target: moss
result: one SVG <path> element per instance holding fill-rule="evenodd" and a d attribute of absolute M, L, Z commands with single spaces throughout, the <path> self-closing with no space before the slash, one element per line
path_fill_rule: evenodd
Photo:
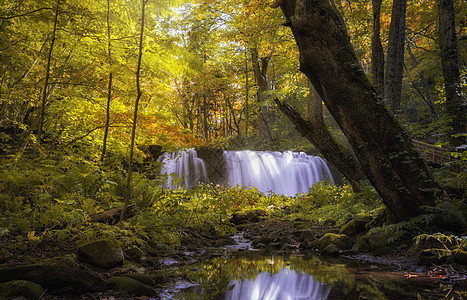
<path fill-rule="evenodd" d="M 343 234 L 326 233 L 318 242 L 318 247 L 321 251 L 323 250 L 330 245 L 334 245 L 337 249 L 342 250 L 349 249 L 352 247 L 353 243 L 351 239 L 347 236 Z"/>
<path fill-rule="evenodd" d="M 23 297 L 29 299 L 39 299 L 42 295 L 44 293 L 44 289 L 40 285 L 30 281 L 22 280 L 16 280 L 7 282 L 0 284 L 0 299 L 6 299 L 18 297 Z"/>
<path fill-rule="evenodd" d="M 121 276 L 113 277 L 107 280 L 106 281 L 112 290 L 117 291 L 121 293 L 126 295 L 141 296 L 153 296 L 156 294 L 155 290 L 151 287 L 140 282 L 132 278 Z"/>

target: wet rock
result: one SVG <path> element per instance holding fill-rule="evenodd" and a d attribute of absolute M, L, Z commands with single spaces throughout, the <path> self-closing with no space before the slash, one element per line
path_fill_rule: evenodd
<path fill-rule="evenodd" d="M 44 293 L 44 289 L 40 285 L 30 281 L 22 280 L 15 280 L 7 282 L 0 284 L 0 299 L 10 299 L 18 297 L 24 297 L 24 299 L 39 299 L 42 295 Z"/>
<path fill-rule="evenodd" d="M 252 223 L 259 222 L 260 220 L 259 215 L 254 211 L 247 211 L 249 212 L 244 212 L 234 213 L 231 218 L 230 221 L 231 224 L 238 225 L 248 223 Z"/>
<path fill-rule="evenodd" d="M 349 249 L 352 247 L 353 243 L 351 239 L 347 236 L 342 234 L 326 233 L 318 242 L 318 247 L 320 251 L 322 251 L 327 247 L 330 245 L 335 245 L 338 250 L 342 250 Z"/>
<path fill-rule="evenodd" d="M 40 285 L 50 291 L 65 291 L 77 293 L 96 292 L 102 291 L 106 289 L 106 284 L 98 274 L 87 267 L 76 263 L 76 257 L 72 255 L 62 257 L 58 257 L 45 260 L 36 263 L 23 265 L 4 265 L 0 266 L 0 282 L 15 280 L 26 280 L 34 282 Z"/>
<path fill-rule="evenodd" d="M 326 246 L 320 253 L 324 255 L 338 255 L 340 254 L 340 250 L 333 244 L 329 244 L 331 245 Z"/>
<path fill-rule="evenodd" d="M 300 236 L 300 240 L 308 240 L 310 241 L 315 240 L 316 236 L 314 232 L 310 230 L 306 230 L 302 231 Z"/>
<path fill-rule="evenodd" d="M 136 247 L 132 247 L 124 251 L 124 255 L 128 260 L 139 263 L 140 261 L 141 263 L 141 258 L 143 257 L 144 253 L 140 248 Z"/>
<path fill-rule="evenodd" d="M 157 284 L 156 283 L 150 276 L 144 274 L 132 273 L 126 273 L 119 276 L 123 277 L 127 277 L 135 280 L 139 282 L 148 286 L 153 287 Z"/>
<path fill-rule="evenodd" d="M 263 249 L 266 248 L 266 245 L 262 243 L 257 243 L 259 244 L 256 244 L 255 248 L 259 249 Z"/>
<path fill-rule="evenodd" d="M 366 224 L 368 224 L 372 219 L 372 218 L 363 214 L 357 214 L 354 218 L 345 224 L 342 228 L 339 233 L 344 234 L 348 236 L 355 236 L 366 231 Z"/>
<path fill-rule="evenodd" d="M 128 277 L 119 276 L 117 277 L 113 277 L 107 280 L 106 281 L 110 288 L 115 291 L 119 292 L 125 295 L 129 295 L 141 297 L 142 296 L 152 296 L 156 295 L 155 289 L 136 280 Z"/>
<path fill-rule="evenodd" d="M 100 240 L 98 241 L 91 242 L 81 246 L 78 249 L 78 259 L 89 264 L 93 266 L 107 269 L 123 265 L 124 257 L 123 252 L 119 245 L 117 241 L 111 240 Z"/>
<path fill-rule="evenodd" d="M 450 254 L 448 250 L 442 249 L 425 249 L 421 251 L 420 252 L 417 258 L 417 260 L 418 264 L 428 266 L 434 264 L 438 264 L 446 261 Z"/>
<path fill-rule="evenodd" d="M 269 245 L 274 239 L 270 236 L 266 235 L 255 239 L 252 241 L 252 246 L 255 247 L 259 244 Z"/>
<path fill-rule="evenodd" d="M 457 250 L 452 251 L 452 257 L 455 262 L 459 264 L 466 265 L 467 265 L 467 251 L 466 251 L 459 249 L 455 249 Z"/>
<path fill-rule="evenodd" d="M 357 242 L 358 246 L 358 250 L 361 252 L 374 251 L 379 249 L 383 250 L 387 248 L 387 239 L 388 239 L 387 235 L 383 232 L 372 232 L 374 233 L 369 233 L 360 237 L 358 241 Z"/>

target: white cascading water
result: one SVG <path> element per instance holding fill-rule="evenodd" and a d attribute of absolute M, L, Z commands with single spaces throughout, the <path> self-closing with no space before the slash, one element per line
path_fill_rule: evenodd
<path fill-rule="evenodd" d="M 325 161 L 320 157 L 308 155 L 302 152 L 294 152 L 288 151 L 284 152 L 248 151 L 224 151 L 224 157 L 227 164 L 229 185 L 234 186 L 239 185 L 256 187 L 259 191 L 266 193 L 273 192 L 277 194 L 293 196 L 297 194 L 308 192 L 311 187 L 316 183 L 325 180 L 333 180 L 331 173 Z"/>
<path fill-rule="evenodd" d="M 190 188 L 199 184 L 200 183 L 208 183 L 208 178 L 205 166 L 203 160 L 197 157 L 197 152 L 193 149 L 187 149 L 170 153 L 165 153 L 159 157 L 157 161 L 162 163 L 161 174 L 167 176 L 167 180 L 164 184 L 164 187 L 172 189 L 180 187 L 186 188 Z"/>
<path fill-rule="evenodd" d="M 242 185 L 254 187 L 266 194 L 272 192 L 282 195 L 292 196 L 307 192 L 316 183 L 325 180 L 333 180 L 331 173 L 325 161 L 320 157 L 308 155 L 302 152 L 294 152 L 288 151 L 284 152 L 252 151 L 224 151 L 223 155 L 227 166 L 227 177 L 226 183 L 232 186 Z M 209 182 L 204 161 L 198 157 L 194 148 L 170 153 L 165 153 L 156 160 L 163 163 L 161 173 L 168 177 L 163 187 L 170 188 L 175 188 L 179 187 L 190 188 L 199 184 Z"/>
<path fill-rule="evenodd" d="M 267 272 L 259 273 L 254 280 L 247 280 L 239 281 L 235 280 L 230 282 L 230 285 L 234 285 L 233 289 L 227 292 L 223 298 L 226 300 L 244 300 L 242 299 L 256 300 L 323 300 L 328 298 L 330 291 L 330 287 L 322 284 L 314 280 L 312 276 L 308 274 L 298 274 L 295 270 L 283 269 L 278 273 L 273 275 Z"/>

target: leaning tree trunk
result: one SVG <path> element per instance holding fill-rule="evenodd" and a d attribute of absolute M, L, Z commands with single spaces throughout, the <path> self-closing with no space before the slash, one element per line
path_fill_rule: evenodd
<path fill-rule="evenodd" d="M 294 124 L 298 132 L 312 143 L 322 155 L 338 169 L 350 183 L 355 193 L 360 191 L 359 181 L 365 179 L 365 176 L 358 161 L 350 149 L 346 148 L 334 139 L 324 122 L 323 115 L 323 111 L 321 99 L 313 87 L 310 87 L 310 116 L 309 120 L 305 120 L 296 110 L 286 103 L 281 103 L 276 97 L 275 101 L 279 108 Z"/>
<path fill-rule="evenodd" d="M 344 21 L 335 9 L 325 0 L 284 0 L 281 7 L 290 25 L 300 53 L 300 67 L 317 89 L 322 88 L 323 99 L 328 109 L 342 129 L 354 151 L 366 175 L 378 192 L 395 220 L 404 220 L 422 214 L 421 206 L 434 204 L 435 193 L 438 188 L 420 155 L 414 148 L 408 136 L 386 109 L 381 99 L 363 71 L 350 42 Z"/>
<path fill-rule="evenodd" d="M 401 96 L 402 92 L 403 67 L 404 61 L 405 30 L 406 10 L 407 0 L 393 0 L 390 29 L 389 34 L 385 77 L 384 90 L 384 98 L 387 100 L 390 107 L 390 111 L 394 114 L 398 113 L 400 109 Z"/>
<path fill-rule="evenodd" d="M 447 133 L 450 143 L 456 147 L 463 143 L 465 138 L 455 134 L 466 133 L 465 108 L 467 104 L 462 101 L 463 94 L 461 90 L 458 54 L 455 24 L 454 5 L 453 0 L 438 0 L 439 28 L 439 40 L 441 52 L 441 61 L 445 86 L 446 104 L 446 109 L 449 120 L 448 124 L 449 129 Z"/>

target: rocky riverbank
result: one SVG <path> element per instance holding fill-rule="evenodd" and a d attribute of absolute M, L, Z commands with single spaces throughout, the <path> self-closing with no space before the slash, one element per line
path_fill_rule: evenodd
<path fill-rule="evenodd" d="M 388 245 L 388 236 L 382 231 L 371 231 L 373 219 L 359 214 L 340 228 L 318 226 L 301 220 L 288 221 L 270 219 L 266 211 L 252 211 L 233 215 L 230 221 L 236 226 L 239 236 L 221 235 L 213 230 L 199 231 L 194 229 L 186 232 L 186 236 L 177 249 L 163 249 L 151 244 L 126 249 L 122 249 L 117 241 L 101 240 L 77 246 L 50 241 L 37 242 L 24 240 L 18 237 L 4 236 L 0 238 L 0 244 L 9 245 L 8 250 L 3 250 L 0 259 L 0 299 L 13 299 L 19 297 L 30 299 L 160 299 L 166 285 L 180 279 L 181 275 L 171 271 L 176 267 L 196 262 L 214 255 L 224 255 L 228 252 L 243 251 L 260 251 L 266 254 L 314 253 L 324 256 L 339 256 L 351 260 L 364 260 L 374 263 L 388 265 L 400 270 L 423 272 L 437 277 L 439 281 L 461 284 L 467 284 L 466 253 L 459 249 L 452 251 L 442 248 L 441 244 L 433 242 L 423 244 L 421 249 L 411 249 L 409 244 L 400 243 Z M 243 243 L 238 244 L 240 236 Z M 17 248 L 10 246 L 17 244 Z"/>

